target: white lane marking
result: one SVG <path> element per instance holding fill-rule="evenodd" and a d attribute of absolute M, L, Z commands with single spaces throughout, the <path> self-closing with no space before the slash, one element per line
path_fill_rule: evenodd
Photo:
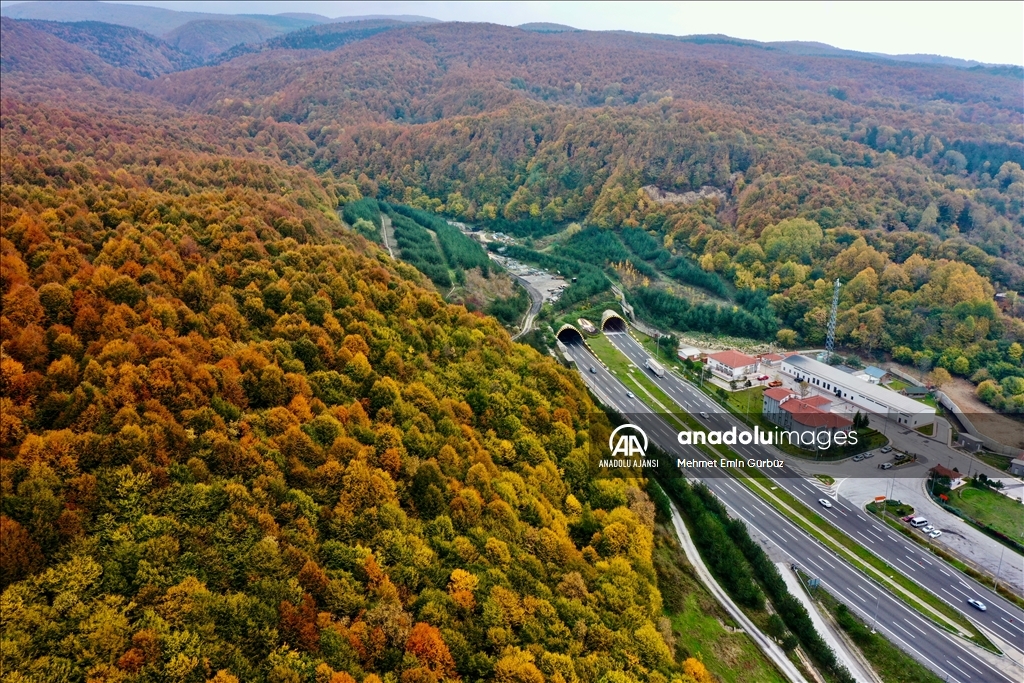
<path fill-rule="evenodd" d="M 896 622 L 892 622 L 892 625 L 898 628 L 912 638 L 918 637 L 904 628 L 898 623 Z"/>
<path fill-rule="evenodd" d="M 1024 632 L 1024 627 L 1020 623 L 1009 620 L 1002 616 L 1002 621 L 1009 623 L 1014 628 L 1019 631 Z"/>
<path fill-rule="evenodd" d="M 921 629 L 912 623 L 911 624 L 910 620 L 905 618 L 904 620 L 910 627 L 919 632 L 922 636 L 926 636 L 926 633 Z"/>
<path fill-rule="evenodd" d="M 1016 639 L 1020 637 L 1020 633 L 1014 633 L 997 621 L 992 623 L 993 626 L 998 628 L 1004 632 L 1011 635 L 1011 637 Z"/>
<path fill-rule="evenodd" d="M 940 567 L 939 570 L 940 572 L 949 577 L 953 576 Z"/>
<path fill-rule="evenodd" d="M 962 669 L 961 669 L 947 659 L 947 663 L 962 674 L 969 679 L 971 678 L 969 674 L 968 674 Z"/>
<path fill-rule="evenodd" d="M 956 658 L 962 662 L 967 666 L 981 675 L 984 675 L 984 673 L 968 662 L 961 657 L 957 655 Z"/>
<path fill-rule="evenodd" d="M 854 533 L 856 533 L 873 545 L 874 545 L 874 541 L 868 538 L 862 533 L 859 530 Z"/>
<path fill-rule="evenodd" d="M 835 565 L 834 565 L 827 560 L 824 556 L 816 556 L 817 558 L 835 570 L 836 569 Z"/>

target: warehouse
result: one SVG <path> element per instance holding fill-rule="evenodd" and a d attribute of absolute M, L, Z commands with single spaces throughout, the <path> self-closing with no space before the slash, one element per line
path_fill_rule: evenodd
<path fill-rule="evenodd" d="M 801 355 L 792 355 L 782 361 L 781 372 L 792 377 L 798 382 L 804 382 L 820 392 L 834 395 L 867 412 L 884 415 L 900 424 L 913 428 L 933 423 L 936 412 L 934 408 L 878 385 L 865 381 L 826 364 Z"/>

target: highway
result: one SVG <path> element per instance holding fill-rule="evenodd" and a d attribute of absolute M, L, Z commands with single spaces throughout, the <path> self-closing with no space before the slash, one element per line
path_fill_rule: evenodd
<path fill-rule="evenodd" d="M 706 471 L 685 470 L 687 477 L 703 480 L 727 506 L 732 514 L 746 523 L 754 536 L 768 539 L 794 563 L 818 577 L 827 590 L 841 600 L 900 648 L 945 679 L 962 682 L 1019 681 L 991 663 L 977 647 L 946 632 L 852 567 L 742 485 L 726 477 L 706 477 Z M 644 430 L 653 443 L 666 453 L 688 458 L 704 459 L 708 457 L 694 447 L 680 446 L 676 440 L 678 429 L 670 425 L 637 397 L 629 397 L 629 390 L 602 365 L 581 342 L 566 344 L 585 382 L 602 402 L 621 413 Z M 713 405 L 695 402 L 697 397 L 687 396 L 686 412 L 697 415 L 702 409 L 712 415 Z M 614 337 L 616 346 L 629 344 L 625 339 Z M 664 389 L 667 378 L 657 381 Z"/>
<path fill-rule="evenodd" d="M 531 304 L 524 318 L 520 331 L 512 337 L 513 341 L 517 340 L 531 330 L 535 319 L 541 309 L 543 302 L 543 294 L 538 290 L 524 278 L 514 274 L 509 273 L 519 284 L 525 288 L 529 295 L 531 300 Z"/>
<path fill-rule="evenodd" d="M 763 470 L 779 486 L 825 518 L 845 534 L 948 603 L 963 611 L 970 610 L 967 617 L 1019 649 L 1024 649 L 1024 611 L 974 580 L 948 566 L 940 559 L 893 531 L 882 522 L 870 516 L 848 500 L 834 495 L 832 509 L 823 508 L 817 501 L 825 496 L 824 492 L 802 474 L 787 466 L 782 469 Z M 648 372 L 648 376 L 681 407 L 711 429 L 748 428 L 741 421 L 693 385 L 671 372 L 660 379 Z M 650 354 L 629 333 L 605 333 L 610 341 L 641 370 Z M 730 447 L 743 458 L 781 458 L 791 462 L 793 458 L 770 446 L 737 444 Z M 979 599 L 988 607 L 987 611 L 981 612 L 967 605 L 967 598 Z M 709 415 L 709 420 L 699 416 L 701 410 Z"/>

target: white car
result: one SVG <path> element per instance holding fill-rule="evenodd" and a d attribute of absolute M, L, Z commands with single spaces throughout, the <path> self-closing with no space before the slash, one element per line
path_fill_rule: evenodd
<path fill-rule="evenodd" d="M 987 607 L 984 603 L 977 599 L 969 598 L 966 602 L 980 611 L 987 611 Z"/>
<path fill-rule="evenodd" d="M 635 395 L 631 391 L 627 391 L 627 397 L 631 399 L 635 399 Z"/>
<path fill-rule="evenodd" d="M 818 502 L 822 507 L 827 508 L 832 508 L 833 504 L 828 500 L 824 498 L 819 498 Z"/>
<path fill-rule="evenodd" d="M 942 535 L 942 531 L 937 529 L 934 530 L 928 534 L 933 539 L 937 538 Z"/>
<path fill-rule="evenodd" d="M 922 529 L 922 533 L 929 534 L 936 530 L 932 525 L 927 525 Z"/>
<path fill-rule="evenodd" d="M 706 412 L 705 411 L 701 411 L 700 414 L 701 417 L 705 419 L 709 419 L 709 414 Z"/>

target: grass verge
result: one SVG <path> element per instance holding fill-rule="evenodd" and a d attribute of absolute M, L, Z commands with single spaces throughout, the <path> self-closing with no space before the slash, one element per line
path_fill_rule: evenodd
<path fill-rule="evenodd" d="M 892 592 L 913 608 L 943 628 L 966 637 L 980 646 L 994 652 L 1000 652 L 985 636 L 956 610 L 933 594 L 919 586 L 865 548 L 840 532 L 801 502 L 779 487 L 772 491 L 759 480 L 767 480 L 767 476 L 756 470 L 744 470 L 744 477 L 738 471 L 735 478 L 822 543 L 845 557 L 854 567 L 883 584 L 889 584 Z M 641 371 L 629 372 L 636 367 L 604 337 L 600 336 L 587 341 L 600 360 L 629 386 L 661 403 L 665 413 L 675 403 Z M 725 447 L 708 447 L 699 447 L 716 457 L 739 458 Z M 678 424 L 691 428 L 697 423 L 688 415 L 670 414 Z"/>
<path fill-rule="evenodd" d="M 941 679 L 934 673 L 894 645 L 879 633 L 872 633 L 869 627 L 832 595 L 823 590 L 816 590 L 814 598 L 821 604 L 860 651 L 871 666 L 881 679 L 890 683 L 940 683 Z"/>
<path fill-rule="evenodd" d="M 785 683 L 785 679 L 767 659 L 745 633 L 739 630 L 728 614 L 692 575 L 690 567 L 672 532 L 660 524 L 655 531 L 654 565 L 663 599 L 664 615 L 671 623 L 677 659 L 696 657 L 721 681 L 728 683 Z"/>
<path fill-rule="evenodd" d="M 999 649 L 955 609 L 905 576 L 901 571 L 892 567 L 868 550 L 839 531 L 816 513 L 778 486 L 771 490 L 763 473 L 745 467 L 743 471 L 745 475 L 736 478 L 761 498 L 822 543 L 842 556 L 851 564 L 879 583 L 888 587 L 892 593 L 942 628 L 967 638 L 985 649 L 998 653 Z"/>
<path fill-rule="evenodd" d="M 1004 584 L 997 584 L 991 576 L 977 570 L 960 559 L 912 530 L 892 516 L 893 508 L 889 508 L 889 515 L 881 515 L 869 503 L 867 507 L 868 511 L 879 516 L 886 524 L 920 546 L 926 549 L 955 569 L 961 572 L 985 586 L 994 590 L 1001 596 L 1024 610 L 1024 598 L 1006 588 Z"/>

